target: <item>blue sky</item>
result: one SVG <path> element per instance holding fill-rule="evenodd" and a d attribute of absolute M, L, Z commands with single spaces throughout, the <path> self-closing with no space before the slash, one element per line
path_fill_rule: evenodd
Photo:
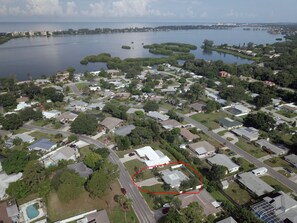
<path fill-rule="evenodd" d="M 297 0 L 196 0 L 0 0 L 0 21 L 59 21 L 107 21 L 134 22 L 143 21 L 176 22 L 180 21 L 183 22 L 297 22 Z"/>

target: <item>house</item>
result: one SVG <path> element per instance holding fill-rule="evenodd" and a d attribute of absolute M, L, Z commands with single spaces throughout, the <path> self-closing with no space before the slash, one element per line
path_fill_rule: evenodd
<path fill-rule="evenodd" d="M 76 163 L 67 165 L 67 168 L 74 171 L 80 176 L 86 179 L 90 177 L 93 173 L 93 170 L 87 167 L 83 162 L 78 162 L 80 163 Z"/>
<path fill-rule="evenodd" d="M 63 160 L 68 161 L 73 160 L 71 161 L 76 161 L 77 159 L 80 155 L 77 149 L 68 146 L 64 146 L 50 153 L 41 158 L 41 160 L 46 168 L 49 168 L 47 167 L 58 165 L 59 162 Z"/>
<path fill-rule="evenodd" d="M 169 86 L 168 88 L 162 89 L 161 90 L 162 93 L 171 94 L 175 94 L 177 90 L 178 86 Z"/>
<path fill-rule="evenodd" d="M 256 129 L 252 127 L 241 127 L 243 128 L 234 129 L 231 131 L 235 134 L 242 137 L 243 138 L 249 141 L 254 141 L 258 139 L 259 137 L 259 130 Z"/>
<path fill-rule="evenodd" d="M 19 222 L 19 210 L 15 200 L 6 200 L 8 201 L 1 202 L 0 205 L 0 222 L 5 223 L 15 223 Z"/>
<path fill-rule="evenodd" d="M 204 112 L 206 108 L 206 104 L 203 102 L 195 102 L 197 103 L 193 103 L 189 105 L 189 107 L 199 113 L 202 112 Z"/>
<path fill-rule="evenodd" d="M 231 216 L 229 217 L 217 222 L 218 223 L 237 223 Z"/>
<path fill-rule="evenodd" d="M 239 166 L 233 162 L 230 158 L 223 154 L 216 154 L 216 155 L 212 157 L 207 159 L 207 160 L 210 165 L 218 165 L 225 166 L 227 169 L 226 175 L 228 172 L 231 173 L 238 171 L 240 166 Z"/>
<path fill-rule="evenodd" d="M 194 152 L 197 154 L 198 158 L 202 159 L 203 158 L 207 157 L 212 156 L 214 155 L 216 150 L 215 147 L 206 141 L 201 141 L 196 143 L 190 144 L 189 143 L 189 148 Z"/>
<path fill-rule="evenodd" d="M 60 115 L 61 115 L 61 112 L 57 110 L 53 110 L 49 111 L 42 111 L 42 114 L 45 119 L 49 119 L 56 118 Z"/>
<path fill-rule="evenodd" d="M 286 153 L 286 151 L 272 144 L 266 140 L 264 139 L 262 139 L 255 142 L 255 143 L 262 148 L 267 151 L 274 154 L 278 155 L 282 155 Z"/>
<path fill-rule="evenodd" d="M 87 223 L 85 222 L 92 223 L 90 222 L 97 223 L 110 223 L 107 212 L 105 211 L 107 210 L 100 210 L 102 211 L 98 211 L 85 215 L 83 219 L 77 221 L 77 223 Z"/>
<path fill-rule="evenodd" d="M 254 174 L 251 172 L 244 172 L 246 173 L 238 174 L 238 182 L 254 194 L 258 196 L 262 196 L 263 195 L 271 192 L 274 191 L 274 188 L 269 185 L 262 180 Z"/>
<path fill-rule="evenodd" d="M 229 118 L 223 118 L 219 120 L 220 125 L 226 129 L 229 130 L 242 127 L 243 125 L 242 123 L 235 120 L 233 120 Z"/>
<path fill-rule="evenodd" d="M 24 108 L 31 107 L 31 104 L 27 104 L 26 102 L 20 102 L 19 104 L 18 102 L 16 109 L 13 110 L 16 111 L 20 111 L 24 109 Z"/>
<path fill-rule="evenodd" d="M 63 87 L 56 85 L 51 85 L 50 88 L 54 88 L 56 91 L 63 92 Z"/>
<path fill-rule="evenodd" d="M 260 218 L 263 222 L 268 223 L 272 222 L 275 223 L 296 223 L 297 221 L 297 201 L 292 198 L 288 195 L 281 191 L 277 193 L 263 198 L 263 200 L 257 203 L 252 205 L 251 208 L 252 210 L 258 218 Z"/>
<path fill-rule="evenodd" d="M 104 127 L 108 130 L 110 131 L 114 131 L 116 127 L 120 125 L 122 122 L 123 124 L 123 120 L 116 118 L 112 117 L 108 117 L 104 119 L 104 120 L 99 124 Z"/>
<path fill-rule="evenodd" d="M 231 76 L 231 74 L 225 71 L 220 71 L 219 73 L 219 77 L 226 78 Z"/>
<path fill-rule="evenodd" d="M 290 163 L 292 165 L 297 168 L 297 155 L 293 154 L 291 154 L 289 155 L 284 157 L 286 161 Z"/>
<path fill-rule="evenodd" d="M 179 188 L 182 181 L 189 180 L 189 178 L 182 172 L 178 170 L 171 170 L 165 169 L 167 170 L 160 171 L 161 177 L 164 182 L 172 188 L 180 189 Z"/>
<path fill-rule="evenodd" d="M 195 194 L 181 194 L 177 196 L 178 198 L 181 202 L 181 208 L 185 208 L 192 203 L 197 202 L 203 209 L 203 214 L 206 216 L 211 215 L 215 215 L 221 211 L 220 204 L 204 189 L 199 193 Z"/>
<path fill-rule="evenodd" d="M 74 101 L 71 101 L 67 107 L 65 108 L 72 111 L 82 111 L 82 112 L 87 110 L 86 108 L 88 104 L 88 103 L 81 101 L 77 101 L 78 100 Z"/>
<path fill-rule="evenodd" d="M 275 84 L 275 83 L 271 81 L 265 80 L 267 81 L 263 81 L 264 85 L 271 87 L 276 85 Z"/>
<path fill-rule="evenodd" d="M 57 119 L 59 122 L 64 123 L 73 122 L 78 116 L 78 115 L 69 111 L 67 112 L 65 112 L 58 116 Z"/>
<path fill-rule="evenodd" d="M 297 113 L 297 106 L 295 105 L 293 104 L 295 103 L 288 103 L 290 104 L 285 104 L 281 106 L 282 109 L 287 111 Z"/>
<path fill-rule="evenodd" d="M 31 144 L 32 143 L 35 141 L 35 138 L 27 134 L 23 133 L 24 134 L 20 134 L 12 135 L 11 137 L 5 141 L 5 147 L 7 148 L 11 148 L 15 145 L 13 143 L 16 138 L 18 138 L 22 140 L 22 142 Z"/>
<path fill-rule="evenodd" d="M 103 109 L 105 105 L 106 104 L 102 102 L 98 102 L 96 103 L 92 103 L 87 106 L 87 109 L 90 109 L 103 110 Z"/>
<path fill-rule="evenodd" d="M 164 165 L 169 163 L 170 161 L 169 157 L 164 155 L 160 150 L 154 150 L 149 146 L 145 146 L 145 147 L 138 149 L 135 150 L 135 151 L 139 157 L 143 159 L 143 161 L 149 168 L 147 169 L 151 169 L 153 168 L 157 165 Z"/>
<path fill-rule="evenodd" d="M 164 129 L 168 130 L 172 130 L 174 128 L 180 128 L 184 125 L 182 124 L 177 121 L 173 119 L 169 119 L 161 122 L 160 123 Z"/>
<path fill-rule="evenodd" d="M 10 137 L 12 134 L 10 131 L 2 130 L 0 128 L 0 138 Z"/>
<path fill-rule="evenodd" d="M 134 114 L 134 113 L 139 111 L 145 113 L 144 109 L 133 108 L 129 108 L 127 112 L 126 113 L 127 115 L 131 115 Z"/>
<path fill-rule="evenodd" d="M 268 171 L 268 169 L 264 167 L 260 167 L 260 168 L 255 169 L 251 171 L 255 176 L 260 176 L 266 174 Z"/>
<path fill-rule="evenodd" d="M 199 136 L 192 133 L 187 129 L 185 128 L 181 128 L 180 135 L 181 133 L 181 135 L 184 139 L 185 140 L 188 142 L 192 142 L 193 140 L 201 138 Z"/>
<path fill-rule="evenodd" d="M 36 151 L 48 152 L 52 150 L 57 147 L 57 144 L 52 142 L 48 139 L 43 138 L 39 140 L 31 145 L 27 147 L 29 151 L 35 150 Z"/>
<path fill-rule="evenodd" d="M 118 92 L 120 93 L 116 93 L 114 96 L 114 98 L 129 99 L 131 95 L 131 93 L 125 92 Z"/>
<path fill-rule="evenodd" d="M 170 117 L 167 115 L 165 115 L 155 111 L 148 111 L 150 112 L 146 113 L 147 116 L 154 119 L 158 121 L 165 121 L 169 119 Z"/>
<path fill-rule="evenodd" d="M 236 117 L 238 117 L 246 115 L 250 113 L 251 111 L 250 109 L 239 103 L 234 103 L 229 106 L 223 107 L 222 109 L 230 113 Z"/>
<path fill-rule="evenodd" d="M 6 198 L 6 189 L 8 188 L 9 184 L 17 181 L 22 178 L 23 174 L 22 173 L 7 175 L 7 174 L 3 172 L 1 173 L 0 174 L 0 200 L 1 200 L 5 198 Z"/>
<path fill-rule="evenodd" d="M 125 136 L 129 135 L 132 131 L 133 130 L 136 128 L 134 125 L 126 125 L 128 126 L 124 126 L 118 129 L 114 132 L 116 135 Z"/>
<path fill-rule="evenodd" d="M 90 87 L 89 85 L 89 90 L 93 92 L 100 91 L 101 89 L 101 87 L 96 85 L 91 85 Z"/>
<path fill-rule="evenodd" d="M 16 102 L 19 103 L 24 102 L 28 102 L 29 100 L 29 98 L 28 97 L 24 97 L 22 96 L 18 98 L 17 97 Z"/>

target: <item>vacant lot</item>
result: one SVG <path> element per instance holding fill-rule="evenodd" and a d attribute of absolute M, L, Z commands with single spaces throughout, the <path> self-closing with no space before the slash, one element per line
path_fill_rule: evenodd
<path fill-rule="evenodd" d="M 63 139 L 64 138 L 56 138 L 55 135 L 43 133 L 44 132 L 36 132 L 38 131 L 30 133 L 31 136 L 35 137 L 36 140 L 38 140 L 42 138 L 46 138 L 53 142 L 57 142 Z"/>
<path fill-rule="evenodd" d="M 125 166 L 131 176 L 135 174 L 137 169 L 138 170 L 142 169 L 147 166 L 142 162 L 138 160 L 132 160 L 124 163 Z M 154 176 L 151 171 L 151 170 L 146 169 L 142 171 L 142 176 L 141 180 L 149 179 L 150 178 L 154 177 Z"/>
<path fill-rule="evenodd" d="M 257 158 L 260 158 L 264 156 L 269 155 L 268 153 L 263 150 L 259 147 L 255 146 L 254 144 L 249 142 L 242 138 L 239 138 L 239 141 L 235 144 L 239 147 L 250 154 Z"/>
<path fill-rule="evenodd" d="M 226 194 L 228 194 L 237 204 L 241 205 L 245 204 L 249 202 L 251 198 L 250 194 L 245 190 L 240 187 L 240 185 L 235 182 L 231 182 L 229 185 L 228 189 L 225 190 Z"/>
<path fill-rule="evenodd" d="M 221 111 L 207 114 L 209 113 L 200 113 L 192 116 L 190 117 L 197 121 L 209 128 L 212 129 L 216 129 L 220 127 L 218 120 L 229 116 L 225 113 Z"/>
<path fill-rule="evenodd" d="M 55 221 L 60 220 L 74 216 L 78 214 L 97 209 L 98 210 L 105 209 L 108 213 L 112 221 L 116 223 L 118 222 L 128 222 L 126 223 L 138 222 L 138 221 L 133 211 L 129 211 L 125 213 L 118 205 L 114 200 L 114 196 L 121 193 L 120 187 L 118 182 L 111 185 L 111 189 L 107 195 L 101 198 L 91 198 L 86 190 L 80 195 L 78 199 L 70 201 L 71 202 L 65 203 L 61 202 L 58 198 L 57 194 L 55 192 L 51 192 L 48 201 L 48 213 L 50 221 Z M 116 220 L 121 219 L 121 221 Z"/>

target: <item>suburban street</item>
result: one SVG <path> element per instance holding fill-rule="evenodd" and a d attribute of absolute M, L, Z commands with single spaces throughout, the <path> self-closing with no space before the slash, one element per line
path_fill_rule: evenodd
<path fill-rule="evenodd" d="M 185 119 L 185 121 L 186 121 L 192 124 L 196 127 L 200 129 L 207 135 L 220 143 L 225 145 L 233 151 L 239 155 L 243 157 L 248 161 L 258 167 L 265 167 L 268 169 L 268 173 L 273 177 L 291 189 L 296 193 L 297 193 L 297 184 L 293 182 L 289 179 L 281 174 L 277 172 L 272 168 L 264 163 L 260 161 L 251 155 L 230 142 L 219 135 L 213 132 L 208 130 L 208 128 L 193 119 L 189 117 L 179 113 L 179 115 Z"/>
<path fill-rule="evenodd" d="M 133 185 L 130 174 L 127 171 L 124 165 L 122 164 L 117 155 L 112 149 L 110 154 L 109 158 L 111 162 L 118 165 L 120 173 L 119 177 L 119 181 L 122 187 L 126 189 L 128 197 L 132 198 L 133 204 L 133 208 L 138 218 L 141 223 L 155 223 L 156 221 L 154 217 L 154 213 L 150 209 L 138 189 Z M 60 133 L 67 137 L 72 133 L 59 130 L 57 130 L 25 124 L 23 127 L 27 129 L 40 131 L 49 134 L 55 134 Z M 100 148 L 107 147 L 103 143 L 99 142 L 99 141 L 87 136 L 79 135 L 79 139 L 88 143 L 93 144 Z"/>

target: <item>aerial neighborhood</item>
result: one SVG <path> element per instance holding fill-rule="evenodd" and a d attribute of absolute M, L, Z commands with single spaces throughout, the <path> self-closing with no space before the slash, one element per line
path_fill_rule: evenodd
<path fill-rule="evenodd" d="M 112 68 L 82 73 L 78 73 L 71 67 L 46 79 L 18 81 L 10 77 L 0 79 L 0 125 L 0 222 L 28 223 L 33 222 L 79 222 L 115 223 L 124 222 L 159 222 L 172 223 L 176 222 L 239 223 L 297 223 L 297 120 L 296 94 L 289 90 L 284 92 L 262 80 L 250 77 L 245 79 L 226 64 L 189 60 L 183 65 L 164 63 L 154 66 L 142 66 L 141 72 L 123 64 L 121 69 Z M 260 65 L 253 65 L 256 71 Z"/>

